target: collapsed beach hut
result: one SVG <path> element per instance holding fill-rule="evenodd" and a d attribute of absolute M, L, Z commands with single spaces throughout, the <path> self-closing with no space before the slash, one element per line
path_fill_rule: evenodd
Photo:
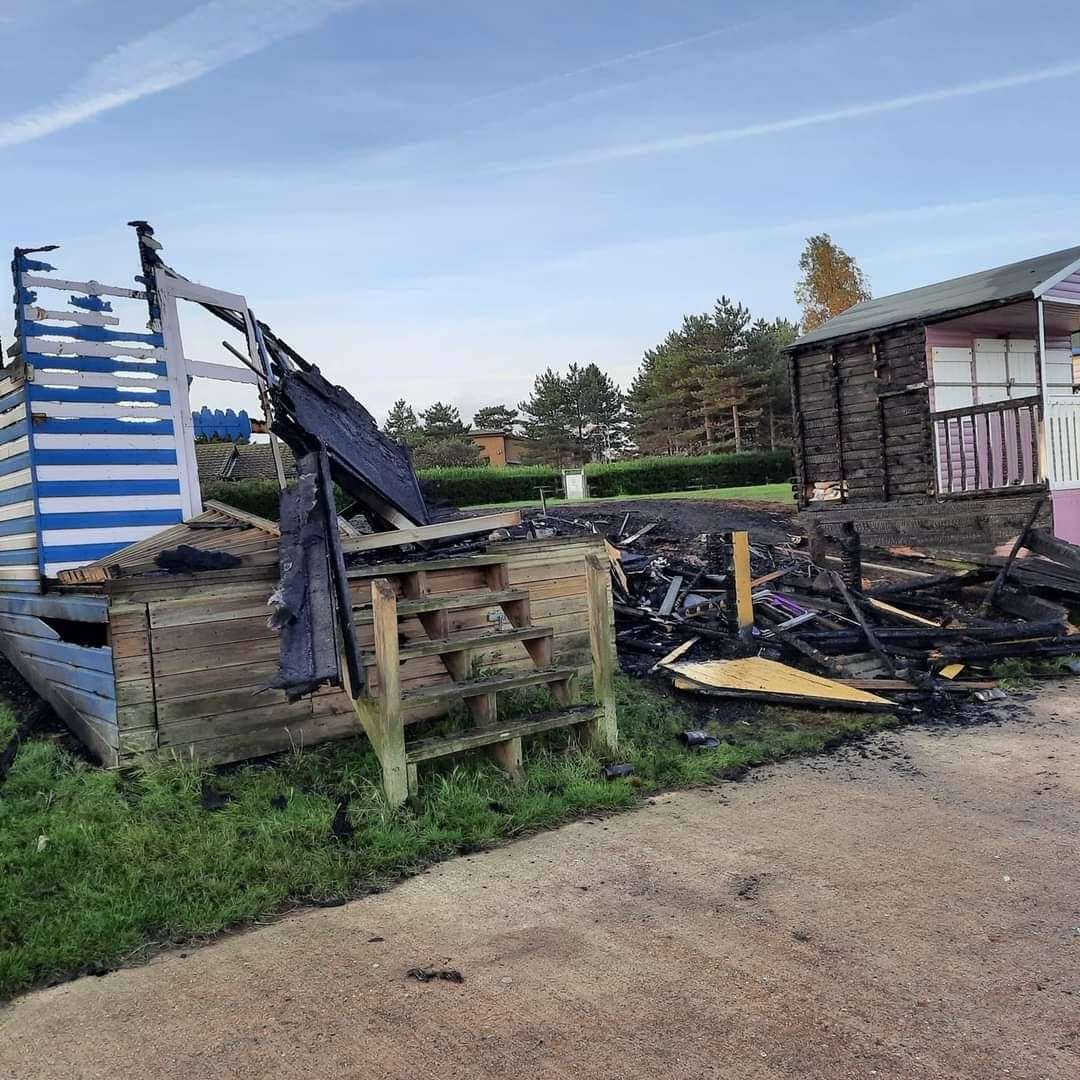
<path fill-rule="evenodd" d="M 15 249 L 16 339 L 0 372 L 0 651 L 63 718 L 101 764 L 117 767 L 149 753 L 231 762 L 365 731 L 381 761 L 387 797 L 398 803 L 415 787 L 420 762 L 483 747 L 512 775 L 520 770 L 522 737 L 558 727 L 576 727 L 603 747 L 615 747 L 612 612 L 607 564 L 601 537 L 543 540 L 507 531 L 521 521 L 517 512 L 432 522 L 406 448 L 380 433 L 370 413 L 252 314 L 244 296 L 190 282 L 165 264 L 149 224 L 134 221 L 142 266 L 134 288 L 63 279 L 43 256 L 54 248 Z M 195 377 L 248 384 L 259 396 L 282 493 L 280 523 L 201 498 L 188 384 Z M 245 347 L 226 346 L 238 364 L 189 359 L 181 337 L 184 304 L 209 312 L 239 335 Z M 536 685 L 549 688 L 554 708 L 507 722 L 499 717 L 500 694 Z M 406 738 L 408 724 L 444 714 L 454 702 L 463 703 L 470 721 L 458 732 L 420 740 Z M 281 441 L 290 449 L 298 479 L 286 489 Z M 593 676 L 593 702 L 581 703 L 578 684 L 584 674 Z M 360 512 L 373 530 L 361 535 L 345 518 Z M 145 328 L 124 328 L 133 310 L 142 310 Z"/>
<path fill-rule="evenodd" d="M 1041 499 L 1042 515 L 1059 538 L 1080 542 L 1080 399 L 1075 397 L 1074 354 L 1080 331 L 1080 246 L 859 304 L 799 338 L 789 349 L 795 437 L 796 498 L 806 526 L 832 532 L 848 521 L 864 536 L 880 542 L 961 548 L 995 544 L 1019 532 Z"/>

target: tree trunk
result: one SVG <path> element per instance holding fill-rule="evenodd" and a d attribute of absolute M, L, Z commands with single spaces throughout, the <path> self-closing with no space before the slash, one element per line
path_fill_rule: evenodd
<path fill-rule="evenodd" d="M 776 436 L 775 413 L 772 405 L 770 403 L 769 408 L 769 428 L 770 450 L 776 451 Z"/>
<path fill-rule="evenodd" d="M 706 449 L 706 453 L 712 453 L 714 445 L 713 428 L 712 422 L 708 412 L 704 412 L 704 418 Z"/>
<path fill-rule="evenodd" d="M 732 411 L 735 451 L 736 453 L 741 452 L 742 448 L 741 430 L 739 420 L 738 408 L 736 404 L 732 404 Z"/>

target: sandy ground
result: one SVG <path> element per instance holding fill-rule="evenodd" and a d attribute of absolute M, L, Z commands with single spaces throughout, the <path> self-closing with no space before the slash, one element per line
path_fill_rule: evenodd
<path fill-rule="evenodd" d="M 149 965 L 36 993 L 0 1012 L 0 1076 L 7 1078 L 409 1077 L 738 1078 L 1070 1078 L 1080 1074 L 1080 723 L 1074 687 L 1044 693 L 1031 713 L 997 725 L 959 730 L 908 729 L 838 755 L 779 766 L 737 786 L 659 798 L 639 812 L 581 823 L 482 855 L 451 861 L 387 893 L 338 908 L 309 912 L 186 954 L 169 953 Z M 404 973 L 419 963 L 459 968 L 465 983 L 412 981 Z"/>

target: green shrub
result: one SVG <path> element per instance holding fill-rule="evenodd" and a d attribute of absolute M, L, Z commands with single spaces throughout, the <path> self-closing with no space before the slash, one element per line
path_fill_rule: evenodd
<path fill-rule="evenodd" d="M 750 452 L 683 457 L 668 456 L 641 458 L 586 466 L 590 496 L 595 497 L 611 497 L 706 488 L 736 487 L 784 481 L 791 476 L 793 469 L 790 451 L 750 451 Z"/>
<path fill-rule="evenodd" d="M 787 480 L 793 472 L 791 453 L 786 450 L 718 454 L 693 457 L 648 457 L 586 466 L 590 495 L 594 497 L 616 497 L 705 488 L 747 486 Z M 483 466 L 419 470 L 424 495 L 431 501 L 444 500 L 454 505 L 494 504 L 537 499 L 539 486 L 560 497 L 563 492 L 561 470 L 550 466 L 527 466 L 500 468 Z"/>
<path fill-rule="evenodd" d="M 444 501 L 455 506 L 502 503 L 538 499 L 540 486 L 544 487 L 548 495 L 563 495 L 561 471 L 547 465 L 495 468 L 486 466 L 421 469 L 418 474 L 425 497 L 431 503 Z"/>
<path fill-rule="evenodd" d="M 748 452 L 687 457 L 650 457 L 585 466 L 591 497 L 617 497 L 696 489 L 744 486 L 786 481 L 794 471 L 789 451 L 752 451 Z M 443 502 L 456 506 L 495 504 L 538 499 L 541 486 L 549 496 L 563 496 L 562 470 L 551 466 L 539 465 L 496 468 L 485 466 L 420 469 L 418 474 L 425 497 L 432 504 Z M 203 500 L 215 500 L 272 520 L 279 518 L 277 481 L 260 479 L 239 481 L 215 481 L 202 485 Z M 335 489 L 339 509 L 348 501 Z"/>
<path fill-rule="evenodd" d="M 275 521 L 279 519 L 279 508 L 280 490 L 276 480 L 264 479 L 250 479 L 239 481 L 212 481 L 201 485 L 202 496 L 203 500 L 214 500 L 253 514 Z"/>
<path fill-rule="evenodd" d="M 201 484 L 202 500 L 213 500 L 274 521 L 279 519 L 280 490 L 276 480 L 266 479 L 250 479 L 237 481 L 217 481 Z M 347 507 L 351 501 L 335 483 L 334 488 L 336 506 L 339 512 Z"/>

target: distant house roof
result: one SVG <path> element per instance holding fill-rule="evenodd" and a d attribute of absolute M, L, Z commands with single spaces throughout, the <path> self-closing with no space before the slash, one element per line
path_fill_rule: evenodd
<path fill-rule="evenodd" d="M 1080 267 L 1080 247 L 1073 247 L 1056 252 L 857 304 L 796 340 L 790 348 L 796 349 L 816 343 L 887 328 L 903 323 L 928 321 L 957 312 L 983 309 L 1038 296 Z"/>
<path fill-rule="evenodd" d="M 511 430 L 501 429 L 472 429 L 467 433 L 469 438 L 476 437 L 490 437 L 501 436 L 509 439 L 513 439 L 523 441 L 529 441 L 525 436 L 517 434 Z"/>
<path fill-rule="evenodd" d="M 276 472 L 269 443 L 240 444 L 224 442 L 196 443 L 195 449 L 200 481 L 205 482 L 220 480 L 276 479 Z M 286 478 L 294 478 L 296 473 L 294 456 L 288 446 L 279 441 Z"/>
<path fill-rule="evenodd" d="M 270 443 L 236 444 L 236 456 L 230 466 L 225 478 L 232 480 L 261 479 L 277 479 Z M 287 478 L 296 478 L 295 456 L 288 446 L 279 441 L 285 474 Z"/>
<path fill-rule="evenodd" d="M 230 442 L 197 442 L 194 446 L 200 481 L 204 483 L 222 478 L 224 471 L 234 457 L 235 445 Z"/>

